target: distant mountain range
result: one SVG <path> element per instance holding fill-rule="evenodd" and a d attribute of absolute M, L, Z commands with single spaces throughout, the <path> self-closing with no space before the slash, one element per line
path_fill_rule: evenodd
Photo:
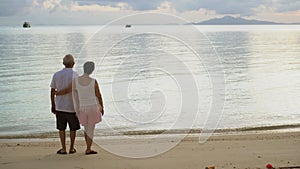
<path fill-rule="evenodd" d="M 286 25 L 287 23 L 281 23 L 265 21 L 255 20 L 250 20 L 239 17 L 226 16 L 222 18 L 216 18 L 200 22 L 196 23 L 192 23 L 192 24 L 197 25 Z M 300 23 L 288 23 L 289 24 L 300 24 Z"/>

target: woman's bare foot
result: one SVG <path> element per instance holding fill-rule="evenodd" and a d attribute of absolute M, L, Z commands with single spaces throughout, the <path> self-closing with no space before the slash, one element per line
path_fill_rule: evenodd
<path fill-rule="evenodd" d="M 93 150 L 86 150 L 85 154 L 88 155 L 97 154 L 97 152 Z"/>

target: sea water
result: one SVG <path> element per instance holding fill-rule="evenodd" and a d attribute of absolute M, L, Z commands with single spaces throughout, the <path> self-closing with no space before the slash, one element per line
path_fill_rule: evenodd
<path fill-rule="evenodd" d="M 85 61 L 90 60 L 96 62 L 96 71 L 92 76 L 98 80 L 104 101 L 105 113 L 103 122 L 97 125 L 98 131 L 111 131 L 107 128 L 120 131 L 157 130 L 180 129 L 186 128 L 186 125 L 180 125 L 181 117 L 193 117 L 188 128 L 199 129 L 203 128 L 212 112 L 213 94 L 219 92 L 212 86 L 217 85 L 212 78 L 217 63 L 219 73 L 225 81 L 221 85 L 221 94 L 217 97 L 223 97 L 221 105 L 218 110 L 214 126 L 219 129 L 287 125 L 298 125 L 300 121 L 300 26 L 296 25 L 252 26 L 195 26 L 199 33 L 191 35 L 185 30 L 188 25 L 183 26 L 173 25 L 164 26 L 160 25 L 138 25 L 128 29 L 123 26 L 118 26 L 105 30 L 100 26 L 38 26 L 27 29 L 15 27 L 0 27 L 0 136 L 18 135 L 49 132 L 56 131 L 55 116 L 51 113 L 50 100 L 50 82 L 53 74 L 63 68 L 62 59 L 65 54 L 73 54 L 76 60 L 75 69 L 78 73 L 82 74 L 82 66 Z M 219 58 L 209 65 L 211 58 Z M 185 41 L 185 36 L 192 41 Z"/>

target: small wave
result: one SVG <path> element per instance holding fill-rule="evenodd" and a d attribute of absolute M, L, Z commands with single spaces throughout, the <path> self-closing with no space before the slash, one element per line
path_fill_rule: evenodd
<path fill-rule="evenodd" d="M 223 134 L 221 133 L 240 132 L 259 131 L 270 131 L 288 129 L 286 130 L 291 129 L 299 128 L 300 130 L 300 124 L 289 124 L 287 125 L 283 125 L 265 126 L 247 127 L 237 128 L 217 129 L 212 132 L 217 133 Z M 204 132 L 208 132 L 206 130 L 200 129 L 174 129 L 170 130 L 146 130 L 130 131 L 126 131 L 122 132 L 122 134 L 127 135 L 146 135 L 165 134 L 196 134 Z M 211 131 L 211 130 L 209 131 L 210 133 Z"/>
<path fill-rule="evenodd" d="M 105 129 L 100 130 L 96 128 L 95 136 L 115 136 L 126 135 L 130 136 L 137 135 L 149 135 L 170 134 L 198 134 L 206 131 L 202 129 L 174 129 L 168 130 L 164 129 L 152 130 L 132 130 L 117 132 L 111 133 L 105 132 Z M 290 131 L 291 129 L 295 129 L 299 128 L 300 130 L 300 124 L 286 124 L 284 125 L 264 126 L 248 127 L 236 128 L 218 129 L 214 130 L 214 133 L 216 134 L 235 133 L 252 132 L 258 131 L 256 132 L 263 131 L 270 131 L 283 130 Z M 41 138 L 39 139 L 48 138 L 57 138 L 58 136 L 57 132 L 53 131 L 53 132 L 36 133 L 30 134 L 24 134 L 4 135 L 0 135 L 0 139 L 20 139 Z M 83 131 L 79 131 L 77 135 L 79 137 L 83 137 Z"/>

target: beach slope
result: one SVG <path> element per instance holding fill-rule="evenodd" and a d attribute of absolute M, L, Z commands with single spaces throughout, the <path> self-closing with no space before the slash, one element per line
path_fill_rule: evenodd
<path fill-rule="evenodd" d="M 16 140 L 2 141 L 0 144 L 0 169 L 55 169 L 59 168 L 68 169 L 141 169 L 203 169 L 209 165 L 214 165 L 218 168 L 256 168 L 265 168 L 266 164 L 270 163 L 274 166 L 300 166 L 300 132 L 288 132 L 286 133 L 252 134 L 212 136 L 205 144 L 198 144 L 198 137 L 194 136 L 188 136 L 175 147 L 167 152 L 151 158 L 135 159 L 120 157 L 106 151 L 95 145 L 94 148 L 100 154 L 88 156 L 84 154 L 85 146 L 83 139 L 79 139 L 76 143 L 77 153 L 70 155 L 58 155 L 54 152 L 60 147 L 59 141 L 20 141 Z M 104 144 L 120 144 L 121 147 L 131 143 L 125 140 L 108 139 Z M 141 142 L 147 142 L 147 138 Z"/>

